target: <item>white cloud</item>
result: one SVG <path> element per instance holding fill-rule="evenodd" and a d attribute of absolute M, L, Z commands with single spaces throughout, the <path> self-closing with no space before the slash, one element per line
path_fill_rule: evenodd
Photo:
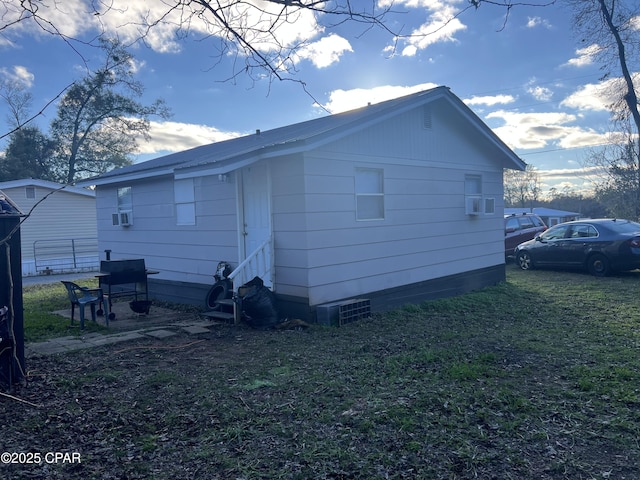
<path fill-rule="evenodd" d="M 573 125 L 567 125 L 577 121 L 577 116 L 565 113 L 550 112 L 546 113 L 524 113 L 499 110 L 486 115 L 487 120 L 498 118 L 503 120 L 504 124 L 492 129 L 500 138 L 512 148 L 523 149 L 538 149 L 547 147 L 551 144 L 564 148 L 572 148 L 599 145 L 607 141 L 609 135 L 599 133 L 591 129 Z"/>
<path fill-rule="evenodd" d="M 224 132 L 210 126 L 175 122 L 151 122 L 149 134 L 150 139 L 147 141 L 140 139 L 138 151 L 139 154 L 153 154 L 180 151 L 203 145 L 234 138 L 242 135 L 237 132 Z"/>
<path fill-rule="evenodd" d="M 534 16 L 536 17 L 528 17 L 526 27 L 529 28 L 534 28 L 540 26 L 549 29 L 553 27 L 549 21 L 538 16 Z"/>
<path fill-rule="evenodd" d="M 587 177 L 600 175 L 602 172 L 602 167 L 596 166 L 584 166 L 586 167 L 574 168 L 564 168 L 544 170 L 536 170 L 536 173 L 540 174 L 547 178 L 569 178 L 577 176 Z"/>
<path fill-rule="evenodd" d="M 456 16 L 461 10 L 455 5 L 461 3 L 460 0 L 384 0 L 377 2 L 380 8 L 393 8 L 403 4 L 406 8 L 417 9 L 420 14 L 426 9 L 429 16 L 426 22 L 408 34 L 397 39 L 407 45 L 400 49 L 401 55 L 406 56 L 415 56 L 419 50 L 424 49 L 433 44 L 441 42 L 456 42 L 455 34 L 467 28 Z M 396 51 L 396 45 L 385 47 L 385 51 L 390 52 Z"/>
<path fill-rule="evenodd" d="M 39 5 L 39 15 L 59 29 L 60 33 L 73 38 L 79 38 L 82 34 L 104 30 L 109 34 L 117 35 L 124 43 L 131 43 L 142 37 L 153 50 L 160 52 L 180 52 L 179 38 L 188 35 L 192 38 L 200 36 L 204 38 L 210 36 L 229 37 L 228 32 L 217 19 L 190 2 L 183 2 L 177 7 L 172 9 L 170 3 L 153 0 L 112 0 L 106 3 L 94 2 L 99 13 L 95 15 L 84 0 L 40 0 Z M 317 22 L 314 13 L 308 9 L 284 8 L 276 3 L 254 0 L 245 2 L 225 1 L 219 2 L 223 7 L 225 17 L 236 31 L 241 32 L 256 50 L 276 52 L 281 46 L 287 47 L 307 43 L 322 33 L 323 29 Z M 3 33 L 7 35 L 13 32 L 18 34 L 45 35 L 44 31 L 33 21 L 23 21 Z M 2 13 L 5 25 L 19 17 L 22 9 L 16 0 L 14 5 L 3 3 L 8 11 Z M 147 29 L 148 24 L 153 24 L 153 28 Z"/>
<path fill-rule="evenodd" d="M 402 56 L 406 56 L 411 57 L 416 55 L 418 51 L 418 49 L 416 45 L 408 45 L 402 49 L 401 54 Z M 384 51 L 390 51 L 391 49 L 390 47 L 386 47 Z"/>
<path fill-rule="evenodd" d="M 316 67 L 323 68 L 339 61 L 341 56 L 345 52 L 353 52 L 351 45 L 346 39 L 336 34 L 331 34 L 302 48 L 297 54 L 298 57 L 311 60 Z"/>
<path fill-rule="evenodd" d="M 507 104 L 515 102 L 516 98 L 511 95 L 495 95 L 493 96 L 474 96 L 469 99 L 465 99 L 464 102 L 468 105 L 480 105 L 493 106 L 499 104 Z"/>
<path fill-rule="evenodd" d="M 438 84 L 428 83 L 411 86 L 391 86 L 391 85 L 375 87 L 370 89 L 359 88 L 348 90 L 341 89 L 332 91 L 329 96 L 329 102 L 323 107 L 333 114 L 358 108 L 363 107 L 370 103 L 373 104 L 436 87 Z"/>
<path fill-rule="evenodd" d="M 624 91 L 623 79 L 619 78 L 613 78 L 597 84 L 587 84 L 582 86 L 577 90 L 562 101 L 560 105 L 564 107 L 576 108 L 581 110 L 600 111 L 608 111 L 609 107 L 620 99 L 620 92 Z"/>
<path fill-rule="evenodd" d="M 553 96 L 553 91 L 546 87 L 536 86 L 532 86 L 527 89 L 527 92 L 533 96 L 536 100 L 545 102 L 550 100 Z"/>
<path fill-rule="evenodd" d="M 577 193 L 581 193 L 592 196 L 595 182 L 602 177 L 603 173 L 601 167 L 590 167 L 582 166 L 584 167 L 551 169 L 535 169 L 540 180 L 543 190 L 547 190 L 554 188 L 559 191 L 567 188 Z"/>
<path fill-rule="evenodd" d="M 577 148 L 597 146 L 601 145 L 610 141 L 610 134 L 596 132 L 595 130 L 581 127 L 572 127 L 565 129 L 565 135 L 559 140 L 558 145 L 563 148 Z"/>
<path fill-rule="evenodd" d="M 37 2 L 38 13 L 41 27 L 30 19 L 24 19 L 23 2 L 9 0 L 2 3 L 2 24 L 9 25 L 16 21 L 9 29 L 2 32 L 7 36 L 12 32 L 17 32 L 18 36 L 35 34 L 46 35 L 54 31 L 49 25 L 55 25 L 56 33 L 71 38 L 76 38 L 83 32 L 98 25 L 98 20 L 87 14 L 87 8 L 85 0 L 66 0 L 62 2 L 51 0 L 44 0 Z M 18 46 L 20 45 L 19 39 L 13 39 L 12 43 Z M 51 28 L 47 33 L 42 29 Z M 18 21 L 21 17 L 24 20 Z"/>
<path fill-rule="evenodd" d="M 577 57 L 568 60 L 566 65 L 576 67 L 581 67 L 593 64 L 596 55 L 601 51 L 601 47 L 597 44 L 593 44 L 589 46 L 581 49 L 576 50 Z"/>
<path fill-rule="evenodd" d="M 0 78 L 14 82 L 18 83 L 27 88 L 32 88 L 35 78 L 34 74 L 28 71 L 26 67 L 17 65 L 10 68 L 4 67 L 0 68 Z"/>

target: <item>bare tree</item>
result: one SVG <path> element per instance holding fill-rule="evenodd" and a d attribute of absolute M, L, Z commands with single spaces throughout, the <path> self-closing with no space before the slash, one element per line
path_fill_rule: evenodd
<path fill-rule="evenodd" d="M 0 96 L 7 106 L 9 111 L 7 115 L 7 120 L 10 125 L 15 128 L 25 123 L 28 118 L 32 100 L 32 96 L 24 84 L 18 81 L 9 79 L 0 81 Z"/>
<path fill-rule="evenodd" d="M 574 26 L 582 41 L 590 44 L 603 70 L 603 79 L 620 75 L 619 81 L 608 82 L 612 90 L 609 94 L 612 100 L 609 106 L 613 121 L 625 133 L 620 141 L 616 141 L 613 146 L 591 155 L 587 162 L 591 164 L 604 167 L 607 174 L 595 189 L 608 205 L 613 215 L 622 215 L 640 219 L 640 114 L 634 77 L 630 66 L 638 63 L 640 51 L 640 37 L 638 33 L 637 20 L 640 14 L 640 6 L 637 1 L 627 0 L 567 0 L 573 10 L 574 16 Z M 619 200 L 614 200 L 617 195 L 621 196 Z"/>
<path fill-rule="evenodd" d="M 632 122 L 625 122 L 625 128 L 612 139 L 610 144 L 597 150 L 593 150 L 586 161 L 592 166 L 597 166 L 601 172 L 600 177 L 595 186 L 595 195 L 600 202 L 607 207 L 609 216 L 633 219 L 639 219 L 638 207 L 639 183 L 640 168 L 638 164 L 638 148 L 636 136 L 633 132 Z"/>
<path fill-rule="evenodd" d="M 504 174 L 504 190 L 505 206 L 510 207 L 524 207 L 536 205 L 539 200 L 541 190 L 539 176 L 537 170 L 531 165 L 527 165 L 525 171 L 520 171 L 505 169 Z"/>

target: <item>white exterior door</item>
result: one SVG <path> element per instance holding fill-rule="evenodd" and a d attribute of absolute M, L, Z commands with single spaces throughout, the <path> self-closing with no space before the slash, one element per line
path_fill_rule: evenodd
<path fill-rule="evenodd" d="M 270 199 L 270 184 L 267 163 L 259 163 L 242 168 L 242 230 L 244 258 L 252 255 L 261 244 L 271 237 Z M 245 275 L 246 280 L 250 280 L 257 275 L 261 277 L 267 286 L 271 286 L 270 278 L 265 278 L 265 272 L 261 271 L 264 267 L 271 268 L 270 248 L 267 248 L 264 253 L 259 255 L 251 265 L 251 269 Z"/>

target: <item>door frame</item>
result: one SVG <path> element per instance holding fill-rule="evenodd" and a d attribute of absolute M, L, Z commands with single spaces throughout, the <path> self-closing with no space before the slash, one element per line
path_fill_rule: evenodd
<path fill-rule="evenodd" d="M 237 199 L 237 224 L 238 264 L 245 260 L 250 252 L 247 252 L 246 244 L 245 226 L 245 190 L 246 186 L 244 173 L 244 169 L 253 167 L 261 161 L 258 161 L 240 168 L 235 172 Z M 272 188 L 270 164 L 267 160 L 263 160 L 266 173 L 266 185 L 268 201 L 267 203 L 268 213 L 268 234 L 267 238 L 273 239 L 272 198 Z M 273 255 L 273 245 L 270 253 Z M 270 262 L 273 266 L 273 257 Z"/>

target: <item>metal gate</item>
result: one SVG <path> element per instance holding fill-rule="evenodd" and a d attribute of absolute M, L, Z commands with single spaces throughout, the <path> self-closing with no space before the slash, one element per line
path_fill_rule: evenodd
<path fill-rule="evenodd" d="M 86 271 L 98 270 L 99 266 L 98 243 L 95 237 L 88 238 L 72 238 L 62 239 L 40 240 L 34 241 L 33 246 L 36 273 L 41 274 L 60 273 Z"/>

